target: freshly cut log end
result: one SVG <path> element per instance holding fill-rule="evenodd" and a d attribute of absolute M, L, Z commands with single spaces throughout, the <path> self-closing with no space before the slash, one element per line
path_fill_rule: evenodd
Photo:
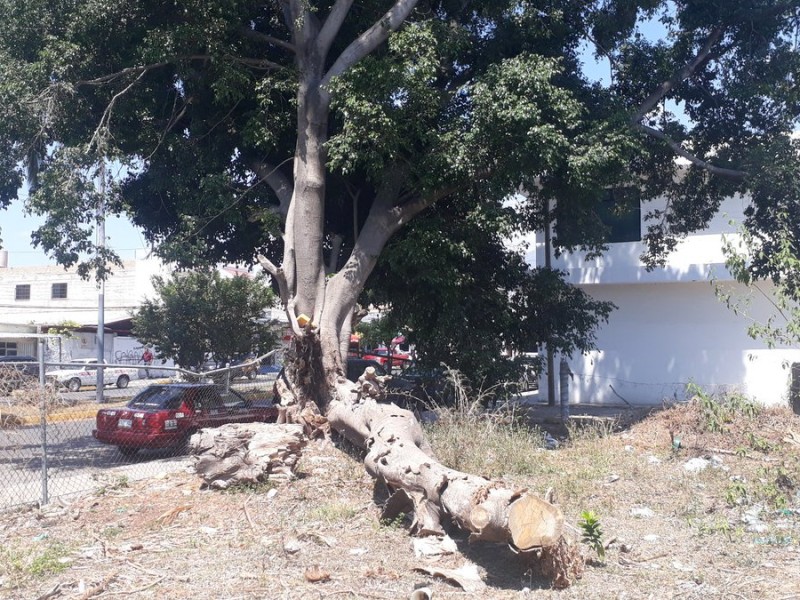
<path fill-rule="evenodd" d="M 562 534 L 564 518 L 560 509 L 540 498 L 529 494 L 525 494 L 510 505 L 508 519 L 508 525 L 514 546 L 522 552 L 537 547 L 544 547 L 553 545 L 558 541 Z"/>

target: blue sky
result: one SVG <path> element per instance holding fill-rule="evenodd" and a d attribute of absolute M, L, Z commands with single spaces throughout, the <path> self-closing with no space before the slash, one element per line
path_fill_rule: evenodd
<path fill-rule="evenodd" d="M 17 200 L 6 211 L 0 211 L 0 237 L 2 241 L 2 248 L 8 251 L 8 267 L 35 266 L 54 264 L 42 251 L 33 247 L 31 243 L 31 234 L 37 227 L 43 223 L 43 218 L 24 214 L 23 201 Z M 124 260 L 133 259 L 135 251 L 146 247 L 144 238 L 140 230 L 132 225 L 129 220 L 112 217 L 107 219 L 106 226 L 107 245 L 117 251 L 118 255 Z"/>

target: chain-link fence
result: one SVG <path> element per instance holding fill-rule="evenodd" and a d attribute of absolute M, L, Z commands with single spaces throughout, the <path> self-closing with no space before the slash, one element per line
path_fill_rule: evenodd
<path fill-rule="evenodd" d="M 272 404 L 276 368 L 265 366 L 257 359 L 249 363 L 203 373 L 194 373 L 175 368 L 133 368 L 129 365 L 105 365 L 100 369 L 91 364 L 25 363 L 6 363 L 0 367 L 0 511 L 22 504 L 46 504 L 58 497 L 92 490 L 186 468 L 189 463 L 186 441 L 195 430 L 225 423 L 273 419 L 276 412 Z M 99 370 L 103 372 L 102 394 L 97 393 Z"/>

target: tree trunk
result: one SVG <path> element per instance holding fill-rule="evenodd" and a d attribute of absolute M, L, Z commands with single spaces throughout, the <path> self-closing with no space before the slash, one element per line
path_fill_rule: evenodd
<path fill-rule="evenodd" d="M 309 436 L 328 432 L 330 427 L 367 452 L 365 463 L 369 472 L 387 485 L 392 494 L 385 511 L 414 512 L 413 531 L 419 535 L 442 533 L 445 519 L 470 532 L 472 540 L 509 543 L 521 551 L 541 549 L 545 559 L 551 557 L 553 577 L 568 581 L 571 573 L 564 558 L 576 554 L 566 548 L 562 534 L 563 518 L 560 509 L 522 489 L 511 488 L 503 483 L 449 469 L 436 460 L 413 413 L 371 400 L 359 402 L 352 383 L 345 379 L 344 359 L 350 332 L 349 323 L 359 295 L 384 246 L 393 233 L 436 198 L 418 198 L 399 204 L 401 172 L 387 173 L 345 266 L 328 279 L 322 254 L 324 217 L 327 125 L 329 116 L 328 84 L 380 45 L 400 26 L 416 5 L 416 0 L 396 0 L 385 16 L 347 46 L 324 73 L 328 49 L 350 5 L 339 1 L 323 25 L 301 0 L 289 0 L 286 5 L 301 78 L 298 89 L 298 137 L 294 160 L 294 188 L 286 219 L 283 269 L 270 269 L 280 283 L 295 339 L 286 362 L 286 381 L 277 382 L 282 404 L 279 422 L 301 422 Z M 301 312 L 312 320 L 304 325 L 297 320 Z"/>

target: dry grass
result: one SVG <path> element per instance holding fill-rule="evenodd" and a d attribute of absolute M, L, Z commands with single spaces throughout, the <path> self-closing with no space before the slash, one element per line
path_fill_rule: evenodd
<path fill-rule="evenodd" d="M 403 522 L 382 523 L 375 499 L 382 496 L 352 453 L 328 444 L 311 444 L 301 462 L 297 481 L 234 492 L 203 491 L 196 477 L 186 472 L 132 484 L 124 482 L 66 504 L 0 515 L 0 598 L 37 598 L 55 589 L 51 598 L 216 598 L 220 599 L 291 598 L 407 598 L 415 586 L 429 586 L 435 599 L 471 597 L 452 584 L 414 570 L 418 567 L 458 568 L 468 561 L 478 564 L 488 588 L 483 598 L 734 598 L 780 600 L 800 597 L 800 428 L 800 418 L 782 409 L 735 415 L 725 423 L 725 431 L 711 431 L 701 401 L 661 411 L 621 431 L 602 421 L 571 428 L 571 437 L 554 450 L 541 449 L 541 431 L 529 431 L 518 419 L 474 417 L 431 428 L 430 436 L 440 456 L 475 471 L 514 480 L 541 493 L 552 486 L 576 540 L 580 539 L 579 521 L 583 510 L 598 514 L 608 549 L 603 563 L 585 546 L 587 564 L 583 577 L 564 590 L 554 590 L 521 559 L 500 546 L 470 545 L 454 533 L 459 552 L 436 559 L 415 557 Z M 685 470 L 688 459 L 717 455 L 716 464 L 696 473 Z"/>

